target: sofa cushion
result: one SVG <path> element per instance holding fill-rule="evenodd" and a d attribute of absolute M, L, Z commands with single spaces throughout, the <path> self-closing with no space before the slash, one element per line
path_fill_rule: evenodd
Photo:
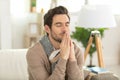
<path fill-rule="evenodd" d="M 100 73 L 102 74 L 97 74 L 93 76 L 90 80 L 119 80 L 118 76 L 113 73 Z"/>
<path fill-rule="evenodd" d="M 84 68 L 84 74 L 85 80 L 119 80 L 119 77 L 115 74 L 111 72 L 99 73 L 94 73 L 88 70 L 85 70 Z"/>
<path fill-rule="evenodd" d="M 11 49 L 13 50 L 9 49 L 11 50 L 0 50 L 0 80 L 29 80 L 27 79 L 28 77 L 27 70 L 26 55 L 27 49 Z"/>

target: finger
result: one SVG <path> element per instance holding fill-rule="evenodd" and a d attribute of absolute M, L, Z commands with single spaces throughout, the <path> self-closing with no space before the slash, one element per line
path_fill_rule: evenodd
<path fill-rule="evenodd" d="M 72 39 L 70 42 L 71 48 L 74 48 L 74 43 L 73 45 Z"/>
<path fill-rule="evenodd" d="M 64 44 L 66 35 L 65 33 L 64 35 L 61 43 Z"/>
<path fill-rule="evenodd" d="M 70 38 L 68 32 L 67 34 L 67 46 L 71 47 L 70 46 Z"/>
<path fill-rule="evenodd" d="M 64 42 L 65 45 L 67 42 L 67 37 L 68 39 L 67 33 L 65 33 Z"/>
<path fill-rule="evenodd" d="M 65 33 L 62 41 L 61 46 L 65 48 L 65 47 L 67 43 L 67 34 Z"/>

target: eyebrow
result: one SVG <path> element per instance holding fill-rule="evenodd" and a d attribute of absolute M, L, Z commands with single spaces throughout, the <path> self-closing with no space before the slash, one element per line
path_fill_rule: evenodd
<path fill-rule="evenodd" d="M 62 22 L 56 22 L 55 25 L 60 24 L 62 24 Z"/>
<path fill-rule="evenodd" d="M 56 22 L 55 25 L 58 24 L 62 24 L 62 22 Z M 68 24 L 71 22 L 66 22 L 65 25 L 67 23 Z"/>

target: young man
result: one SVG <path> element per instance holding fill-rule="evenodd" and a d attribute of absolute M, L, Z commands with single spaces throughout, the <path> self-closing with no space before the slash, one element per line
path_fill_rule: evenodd
<path fill-rule="evenodd" d="M 83 54 L 82 54 L 80 49 L 75 45 L 77 44 L 73 43 L 70 37 L 70 31 L 69 27 L 70 23 L 70 18 L 68 14 L 68 12 L 66 8 L 62 6 L 59 6 L 52 9 L 51 9 L 45 14 L 44 19 L 44 24 L 45 30 L 47 34 L 41 40 L 28 50 L 26 57 L 27 57 L 28 68 L 29 76 L 29 80 L 84 80 L 83 69 Z"/>

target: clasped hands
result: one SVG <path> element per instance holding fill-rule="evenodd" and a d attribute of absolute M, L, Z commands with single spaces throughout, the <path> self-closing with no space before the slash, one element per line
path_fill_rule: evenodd
<path fill-rule="evenodd" d="M 76 61 L 74 47 L 74 45 L 70 37 L 70 34 L 69 33 L 65 33 L 63 37 L 62 41 L 60 45 L 60 57 L 66 60 L 75 61 Z"/>

